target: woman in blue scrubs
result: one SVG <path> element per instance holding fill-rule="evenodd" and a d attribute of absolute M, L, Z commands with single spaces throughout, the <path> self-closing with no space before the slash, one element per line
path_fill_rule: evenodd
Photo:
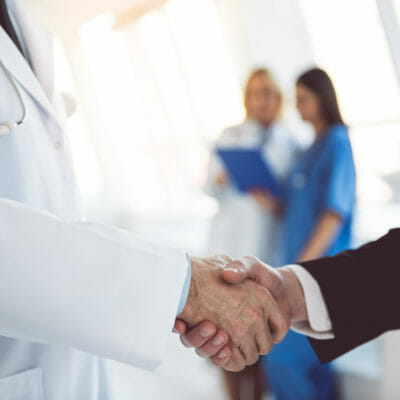
<path fill-rule="evenodd" d="M 266 206 L 284 209 L 284 235 L 282 243 L 280 265 L 289 264 L 324 256 L 332 255 L 351 246 L 351 229 L 355 199 L 355 170 L 351 146 L 348 135 L 348 128 L 344 123 L 340 113 L 334 88 L 329 76 L 322 69 L 313 69 L 300 76 L 297 82 L 297 107 L 302 119 L 311 123 L 315 132 L 315 140 L 311 147 L 303 153 L 290 175 L 288 186 L 288 194 L 286 203 L 282 205 L 272 200 L 269 195 L 260 196 L 258 200 Z M 269 387 L 274 394 L 277 400 L 331 400 L 335 398 L 335 389 L 334 372 L 331 365 L 321 365 L 305 337 L 290 331 L 284 341 L 275 347 L 271 353 L 264 360 Z"/>

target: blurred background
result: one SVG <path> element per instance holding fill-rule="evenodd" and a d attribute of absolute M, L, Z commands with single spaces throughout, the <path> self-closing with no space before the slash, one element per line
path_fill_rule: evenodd
<path fill-rule="evenodd" d="M 219 207 L 218 201 L 203 190 L 208 176 L 210 156 L 215 142 L 224 128 L 241 123 L 246 115 L 243 99 L 243 92 L 247 77 L 254 68 L 268 67 L 274 74 L 284 96 L 283 121 L 304 149 L 313 141 L 312 128 L 300 119 L 296 109 L 295 82 L 301 72 L 316 65 L 326 70 L 334 81 L 343 117 L 348 124 L 357 172 L 357 197 L 353 241 L 355 246 L 375 238 L 400 223 L 400 0 L 87 0 L 83 1 L 25 0 L 39 20 L 55 35 L 56 75 L 58 90 L 74 95 L 78 108 L 69 120 L 70 136 L 85 218 L 118 226 L 150 239 L 169 243 L 197 255 L 206 254 L 210 227 Z M 172 334 L 166 362 L 154 374 L 109 362 L 117 399 L 227 399 L 219 371 L 179 344 Z M 400 359 L 400 334 L 390 333 L 342 358 L 335 363 L 341 399 L 400 399 L 400 383 L 397 370 Z"/>

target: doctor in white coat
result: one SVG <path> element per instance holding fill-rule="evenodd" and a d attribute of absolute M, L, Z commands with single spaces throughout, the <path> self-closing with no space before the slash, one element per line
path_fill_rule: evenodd
<path fill-rule="evenodd" d="M 276 249 L 279 240 L 280 220 L 267 209 L 258 203 L 258 193 L 252 193 L 244 194 L 238 191 L 230 181 L 228 175 L 217 155 L 212 155 L 208 180 L 205 191 L 219 201 L 219 209 L 213 221 L 209 240 L 208 251 L 212 254 L 228 254 L 235 259 L 247 254 L 256 256 L 274 266 Z M 271 72 L 266 69 L 257 69 L 250 74 L 245 89 L 244 100 L 247 116 L 245 121 L 239 125 L 227 128 L 222 133 L 216 144 L 216 148 L 260 148 L 277 177 L 283 181 L 294 162 L 300 150 L 299 145 L 292 134 L 279 119 L 281 113 L 283 99 L 281 91 Z"/>
<path fill-rule="evenodd" d="M 54 91 L 52 49 L 52 38 L 37 25 L 20 3 L 9 0 L 6 5 L 22 48 L 23 56 L 4 28 L 0 27 L 0 59 L 4 68 L 0 70 L 0 124 L 17 121 L 22 118 L 24 106 L 27 113 L 26 119 L 9 134 L 0 137 L 0 249 L 0 374 L 0 400 L 39 400 L 87 400 L 108 398 L 102 359 L 88 354 L 90 352 L 142 367 L 152 368 L 160 362 L 166 340 L 177 312 L 182 289 L 188 269 L 188 262 L 184 253 L 143 243 L 120 231 L 80 223 L 79 205 L 69 148 L 64 126 L 66 116 L 61 97 Z M 21 281 L 24 285 L 24 294 L 20 293 Z M 54 342 L 69 344 L 62 347 Z M 70 347 L 84 349 L 86 353 Z M 24 103 L 19 102 L 18 93 Z"/>
<path fill-rule="evenodd" d="M 268 297 L 264 292 L 257 297 L 258 286 L 221 286 L 218 267 L 225 260 L 192 260 L 192 266 L 184 252 L 141 241 L 124 232 L 108 227 L 81 222 L 75 181 L 64 123 L 66 118 L 62 99 L 53 89 L 52 38 L 36 24 L 18 1 L 0 0 L 0 400 L 107 400 L 109 396 L 103 361 L 99 356 L 150 369 L 159 364 L 176 316 L 183 309 L 188 293 L 189 297 L 181 317 L 191 319 L 192 326 L 212 315 L 219 320 L 216 325 L 233 327 L 229 335 L 244 331 L 240 321 L 231 313 L 229 319 L 214 305 L 204 314 L 205 306 L 198 311 L 191 299 L 210 283 L 203 276 L 213 276 L 218 300 L 233 298 L 231 290 L 242 290 L 244 310 L 266 316 L 268 312 L 259 299 Z M 267 317 L 253 320 L 247 332 L 254 340 L 236 337 L 237 353 L 243 344 L 245 354 L 258 357 L 255 329 L 261 329 L 264 353 L 268 347 Z M 191 283 L 197 275 L 196 290 L 192 290 Z M 275 316 L 284 324 L 283 318 L 276 309 Z M 273 311 L 275 303 L 271 300 L 267 306 Z"/>

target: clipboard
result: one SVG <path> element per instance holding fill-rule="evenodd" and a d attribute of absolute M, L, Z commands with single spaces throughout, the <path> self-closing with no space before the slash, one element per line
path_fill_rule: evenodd
<path fill-rule="evenodd" d="M 253 189 L 265 189 L 278 198 L 282 198 L 286 195 L 283 185 L 275 174 L 265 158 L 260 149 L 225 149 L 219 148 L 217 153 L 224 164 L 232 181 L 239 191 L 245 193 Z"/>

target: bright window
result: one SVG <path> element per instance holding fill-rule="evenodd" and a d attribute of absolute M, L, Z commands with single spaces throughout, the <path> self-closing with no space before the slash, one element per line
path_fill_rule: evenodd
<path fill-rule="evenodd" d="M 389 227 L 400 223 L 398 210 L 392 213 L 392 218 L 379 218 L 382 206 L 395 201 L 395 189 L 386 178 L 400 171 L 400 93 L 393 63 L 375 0 L 338 0 L 334 1 L 300 0 L 300 2 L 318 65 L 326 69 L 334 79 L 344 117 L 351 127 L 351 136 L 357 165 L 360 218 L 357 231 L 361 234 L 360 241 L 383 233 Z M 364 212 L 369 216 L 364 219 Z M 380 224 L 375 223 L 380 219 Z M 375 218 L 371 218 L 372 212 Z"/>
<path fill-rule="evenodd" d="M 79 32 L 89 70 L 90 84 L 96 94 L 92 100 L 97 104 L 99 111 L 98 116 L 106 127 L 101 142 L 102 163 L 106 173 L 108 190 L 122 199 L 137 212 L 159 213 L 174 209 L 183 213 L 202 212 L 211 213 L 213 206 L 207 199 L 197 194 L 204 181 L 208 159 L 208 145 L 225 127 L 241 120 L 244 115 L 240 86 L 235 76 L 224 42 L 214 2 L 210 0 L 171 0 L 158 10 L 148 13 L 120 31 L 113 30 L 113 15 L 103 15 L 85 24 Z M 187 198 L 197 198 L 195 206 Z"/>

